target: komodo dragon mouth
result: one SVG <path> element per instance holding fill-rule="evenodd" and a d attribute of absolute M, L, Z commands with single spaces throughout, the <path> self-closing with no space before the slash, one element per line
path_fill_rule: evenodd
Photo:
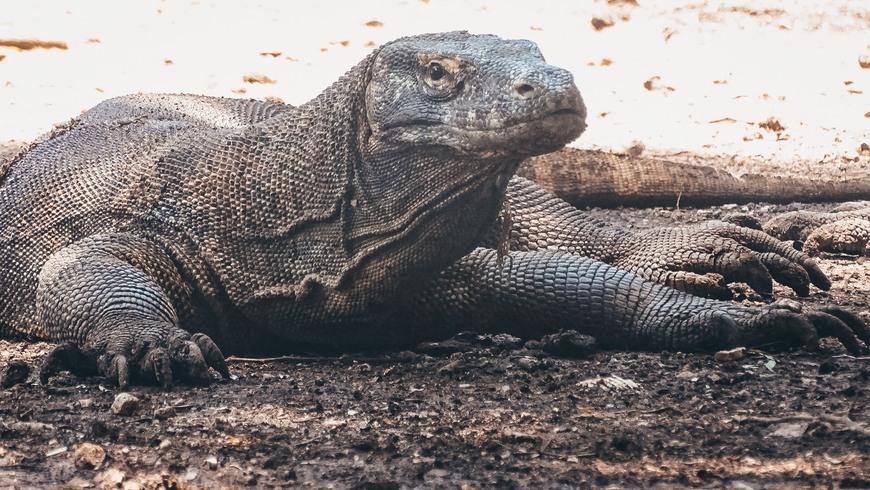
<path fill-rule="evenodd" d="M 462 153 L 474 153 L 485 158 L 508 156 L 529 157 L 553 152 L 563 147 L 567 141 L 572 141 L 586 129 L 586 115 L 581 106 L 581 110 L 570 108 L 561 108 L 537 118 L 522 120 L 505 125 L 495 125 L 483 128 L 461 126 L 442 121 L 421 118 L 408 121 L 396 121 L 383 129 L 387 131 L 409 131 L 416 130 L 427 135 L 430 140 L 443 140 L 442 146 L 449 147 Z M 449 138 L 436 138 L 437 134 L 449 135 Z"/>

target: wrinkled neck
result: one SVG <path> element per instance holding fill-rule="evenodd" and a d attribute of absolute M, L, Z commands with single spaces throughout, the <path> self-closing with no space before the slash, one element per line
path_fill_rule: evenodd
<path fill-rule="evenodd" d="M 519 164 L 519 160 L 491 161 L 458 156 L 454 151 L 439 147 L 418 148 L 409 147 L 374 153 L 364 152 L 354 175 L 352 210 L 348 224 L 346 240 L 354 255 L 368 257 L 352 275 L 355 281 L 365 281 L 378 277 L 382 284 L 402 289 L 426 283 L 426 278 L 432 277 L 477 246 L 496 218 L 503 202 L 506 183 Z M 384 281 L 387 275 L 393 276 L 391 281 Z"/>

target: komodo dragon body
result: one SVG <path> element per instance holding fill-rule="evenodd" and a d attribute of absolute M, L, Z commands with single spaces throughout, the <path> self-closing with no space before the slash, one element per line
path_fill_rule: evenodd
<path fill-rule="evenodd" d="M 129 96 L 106 101 L 30 147 L 6 165 L 0 189 L 0 334 L 61 341 L 42 369 L 43 382 L 58 369 L 102 373 L 124 386 L 132 379 L 204 379 L 209 366 L 228 376 L 222 352 L 275 351 L 302 345 L 346 349 L 390 346 L 448 336 L 460 330 L 506 331 L 531 338 L 562 327 L 594 334 L 605 347 L 657 349 L 711 349 L 743 344 L 815 345 L 819 335 L 835 335 L 854 353 L 870 340 L 866 326 L 854 315 L 835 307 L 809 312 L 783 303 L 754 308 L 692 295 L 655 282 L 710 295 L 720 292 L 724 282 L 740 279 L 767 293 L 773 277 L 805 295 L 811 282 L 823 288 L 830 284 L 810 258 L 760 232 L 721 223 L 629 233 L 587 216 L 514 172 L 525 158 L 557 150 L 584 131 L 586 108 L 569 72 L 547 64 L 533 43 L 458 32 L 401 38 L 378 49 L 313 100 L 299 107 L 261 102 L 176 95 Z"/>

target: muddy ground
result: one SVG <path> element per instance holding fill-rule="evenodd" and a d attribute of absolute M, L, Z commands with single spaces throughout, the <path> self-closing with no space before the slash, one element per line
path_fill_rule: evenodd
<path fill-rule="evenodd" d="M 558 487 L 867 488 L 870 484 L 870 357 L 850 357 L 836 342 L 825 342 L 820 352 L 765 353 L 753 350 L 741 361 L 718 361 L 708 354 L 601 352 L 579 359 L 542 350 L 540 345 L 502 336 L 478 336 L 468 333 L 439 345 L 426 345 L 401 353 L 361 353 L 338 358 L 297 357 L 284 361 L 231 363 L 236 380 L 199 387 L 178 386 L 168 392 L 154 387 L 136 387 L 128 391 L 140 401 L 129 415 L 116 415 L 111 407 L 119 390 L 98 378 L 80 379 L 64 374 L 42 387 L 34 377 L 0 393 L 0 487 L 131 488 L 310 487 L 361 488 L 450 487 Z M 814 291 L 804 304 L 841 304 L 868 318 L 870 271 L 861 259 L 824 259 L 821 264 L 836 284 L 830 293 Z M 593 210 L 600 215 L 636 228 L 719 217 L 737 211 L 763 217 L 806 205 L 776 206 L 751 205 L 703 209 Z M 36 363 L 48 346 L 1 343 L 0 364 L 14 360 Z M 777 296 L 792 297 L 788 290 L 779 287 Z"/>

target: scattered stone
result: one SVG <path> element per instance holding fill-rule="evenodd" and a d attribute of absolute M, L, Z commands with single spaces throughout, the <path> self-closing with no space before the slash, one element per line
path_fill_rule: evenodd
<path fill-rule="evenodd" d="M 161 420 L 165 420 L 176 416 L 177 413 L 175 408 L 171 406 L 164 406 L 166 407 L 161 407 L 155 410 L 154 417 Z"/>
<path fill-rule="evenodd" d="M 754 490 L 757 488 L 744 481 L 737 480 L 733 480 L 728 483 L 727 487 L 725 487 L 729 490 Z"/>
<path fill-rule="evenodd" d="M 543 364 L 539 360 L 533 357 L 529 356 L 523 356 L 518 358 L 514 361 L 516 365 L 525 371 L 530 372 L 537 370 Z"/>
<path fill-rule="evenodd" d="M 721 362 L 736 361 L 744 359 L 746 354 L 746 347 L 739 347 L 734 349 L 719 351 L 714 354 L 714 359 Z"/>
<path fill-rule="evenodd" d="M 140 402 L 138 398 L 128 393 L 120 393 L 115 398 L 110 410 L 115 414 L 121 416 L 128 416 L 133 414 L 139 407 Z"/>
<path fill-rule="evenodd" d="M 216 457 L 217 456 L 210 456 L 204 460 L 208 469 L 213 471 L 217 469 L 218 467 L 218 461 Z"/>
<path fill-rule="evenodd" d="M 84 398 L 77 401 L 80 408 L 91 408 L 94 404 L 94 400 L 90 398 Z"/>
<path fill-rule="evenodd" d="M 439 373 L 444 374 L 451 374 L 458 371 L 463 370 L 467 365 L 465 359 L 460 355 L 455 354 L 451 357 L 452 361 L 448 363 L 439 369 Z"/>
<path fill-rule="evenodd" d="M 73 456 L 74 463 L 77 468 L 86 469 L 99 469 L 106 457 L 106 451 L 99 445 L 91 443 L 83 443 L 76 447 Z"/>
<path fill-rule="evenodd" d="M 126 476 L 124 472 L 116 468 L 109 468 L 104 471 L 95 477 L 95 481 L 102 484 L 103 488 L 120 488 Z"/>
<path fill-rule="evenodd" d="M 787 438 L 799 438 L 805 433 L 809 425 L 809 422 L 798 422 L 794 423 L 780 423 L 772 427 L 771 437 L 772 436 Z"/>
<path fill-rule="evenodd" d="M 697 380 L 699 375 L 696 373 L 692 371 L 688 370 L 683 370 L 676 374 L 676 378 L 681 379 L 688 379 L 693 381 Z"/>
<path fill-rule="evenodd" d="M 441 479 L 445 478 L 449 476 L 449 471 L 442 469 L 436 468 L 428 471 L 425 476 L 425 479 Z"/>

